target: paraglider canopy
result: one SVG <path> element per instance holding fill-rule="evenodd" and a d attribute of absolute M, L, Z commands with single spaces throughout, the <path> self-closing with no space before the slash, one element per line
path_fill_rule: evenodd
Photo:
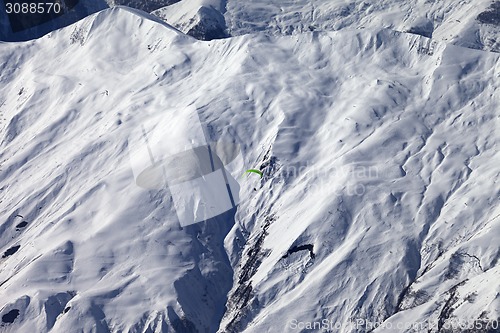
<path fill-rule="evenodd" d="M 260 175 L 261 179 L 263 175 L 263 174 L 260 170 L 254 169 L 249 169 L 244 172 L 246 173 L 255 173 L 259 175 Z"/>

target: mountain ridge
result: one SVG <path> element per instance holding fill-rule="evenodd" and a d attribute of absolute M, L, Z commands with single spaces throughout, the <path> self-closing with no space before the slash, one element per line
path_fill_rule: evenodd
<path fill-rule="evenodd" d="M 12 323 L 3 322 L 2 330 L 68 331 L 77 326 L 83 331 L 199 331 L 242 332 L 293 331 L 293 321 L 305 323 L 323 318 L 347 325 L 341 332 L 365 332 L 369 323 L 400 323 L 431 322 L 434 332 L 457 320 L 498 320 L 498 290 L 488 288 L 498 275 L 498 168 L 498 98 L 498 54 L 452 46 L 420 36 L 383 29 L 304 33 L 290 36 L 247 35 L 207 42 L 198 41 L 132 10 L 110 9 L 32 42 L 0 45 L 4 68 L 0 93 L 1 175 L 1 252 L 0 291 L 1 295 L 0 316 L 19 310 Z M 136 186 L 129 159 L 130 132 L 147 120 L 161 117 L 184 123 L 193 105 L 211 137 L 230 138 L 230 126 L 240 139 L 243 161 L 233 168 L 241 186 L 239 208 L 210 221 L 180 228 L 169 189 L 145 190 Z M 240 178 L 248 167 L 262 167 L 263 179 Z M 363 327 L 349 327 L 347 323 L 363 318 Z M 308 251 L 291 251 L 300 248 L 313 248 L 314 259 Z M 21 220 L 28 224 L 16 231 Z"/>

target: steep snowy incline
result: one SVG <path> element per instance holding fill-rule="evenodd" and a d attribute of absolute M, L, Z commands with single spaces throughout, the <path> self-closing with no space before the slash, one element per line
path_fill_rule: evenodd
<path fill-rule="evenodd" d="M 248 236 L 243 250 L 229 238 L 227 243 L 240 263 L 223 326 L 229 331 L 268 332 L 292 330 L 297 322 L 309 323 L 326 319 L 353 332 L 369 331 L 369 323 L 400 322 L 405 325 L 430 322 L 430 332 L 436 332 L 439 325 L 456 324 L 458 320 L 469 323 L 479 319 L 498 319 L 500 306 L 498 281 L 499 235 L 498 177 L 499 75 L 498 56 L 436 43 L 417 36 L 383 31 L 321 34 L 317 33 L 267 40 L 265 44 L 250 44 L 250 50 L 266 50 L 247 60 L 243 71 L 257 84 L 248 86 L 239 98 L 255 100 L 262 117 L 274 125 L 262 149 L 270 148 L 275 166 L 256 194 L 250 190 L 241 197 L 251 197 L 250 205 L 241 204 L 236 217 L 241 224 L 239 239 Z M 361 319 L 366 326 L 349 324 Z"/>
<path fill-rule="evenodd" d="M 431 333 L 456 320 L 495 320 L 500 316 L 498 248 L 500 227 L 498 149 L 500 67 L 498 54 L 446 45 L 417 35 L 384 30 L 313 32 L 281 37 L 255 34 L 208 42 L 198 41 L 153 18 L 125 8 L 113 8 L 32 42 L 0 44 L 0 252 L 0 317 L 7 319 L 0 328 L 5 332 L 47 331 L 145 332 L 300 332 L 292 324 L 327 320 L 345 325 L 341 332 L 365 332 L 369 328 L 348 326 L 350 321 L 405 323 L 431 320 Z M 133 133 L 146 122 L 164 118 L 156 127 L 168 140 L 180 133 L 171 144 L 182 150 L 192 135 L 194 109 L 211 140 L 234 139 L 241 144 L 243 161 L 229 169 L 240 182 L 239 207 L 217 218 L 181 228 L 169 188 L 145 189 L 136 185 L 130 153 Z M 262 169 L 264 177 L 240 177 L 248 167 Z"/>
<path fill-rule="evenodd" d="M 261 0 L 252 1 L 236 0 L 228 0 L 225 15 L 229 33 L 235 35 L 264 31 L 274 34 L 287 34 L 298 33 L 315 30 L 337 30 L 359 28 L 365 28 L 376 29 L 387 28 L 414 33 L 457 45 L 500 52 L 500 42 L 498 38 L 500 31 L 500 20 L 498 16 L 499 1 L 486 0 L 444 1 L 417 1 L 395 0 L 366 1 L 324 0 L 275 1 Z"/>
<path fill-rule="evenodd" d="M 440 41 L 471 48 L 500 52 L 500 43 L 498 39 L 500 32 L 500 0 L 473 0 L 455 1 L 451 0 L 429 1 L 386 0 L 374 1 L 316 0 L 282 1 L 256 0 L 252 1 L 232 0 L 151 0 L 147 1 L 125 0 L 107 0 L 109 6 L 120 4 L 149 11 L 186 33 L 198 39 L 208 40 L 265 31 L 270 34 L 288 35 L 312 31 L 327 31 L 347 29 L 378 29 L 387 28 L 434 38 Z"/>
<path fill-rule="evenodd" d="M 187 34 L 201 40 L 210 40 L 228 37 L 226 23 L 223 14 L 225 11 L 225 1 L 217 0 L 197 0 L 195 1 L 180 1 L 168 6 L 159 9 L 152 12 L 152 14 L 161 18 L 168 22 Z"/>
<path fill-rule="evenodd" d="M 162 115 L 174 124 L 181 123 L 196 86 L 211 70 L 201 68 L 202 62 L 190 57 L 192 52 L 206 54 L 209 49 L 154 18 L 136 15 L 134 10 L 116 8 L 98 14 L 34 42 L 0 45 L 1 70 L 0 249 L 3 256 L 0 260 L 0 317 L 18 313 L 13 323 L 1 323 L 1 332 L 89 332 L 165 330 L 212 332 L 217 329 L 232 282 L 232 272 L 222 241 L 234 222 L 230 213 L 223 218 L 181 229 L 167 188 L 149 191 L 135 185 L 129 157 L 130 134 L 151 117 Z M 200 76 L 190 75 L 195 70 Z"/>

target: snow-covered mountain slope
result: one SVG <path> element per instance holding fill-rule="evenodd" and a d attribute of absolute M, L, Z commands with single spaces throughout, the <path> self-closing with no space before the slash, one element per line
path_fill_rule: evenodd
<path fill-rule="evenodd" d="M 197 0 L 195 1 L 181 1 L 169 6 L 166 6 L 152 12 L 152 14 L 159 17 L 178 28 L 180 30 L 189 35 L 201 40 L 212 40 L 227 37 L 227 29 L 225 19 L 223 15 L 225 11 L 225 2 L 218 0 Z"/>
<path fill-rule="evenodd" d="M 179 1 L 180 0 L 106 0 L 106 1 L 110 7 L 119 6 L 127 6 L 133 8 L 139 9 L 148 13 L 163 7 L 171 5 Z"/>
<path fill-rule="evenodd" d="M 12 31 L 9 17 L 4 11 L 0 12 L 0 40 L 11 41 L 27 40 L 39 37 L 49 32 L 75 22 L 90 14 L 109 6 L 126 6 L 147 12 L 159 17 L 185 33 L 201 40 L 210 40 L 263 31 L 270 34 L 286 35 L 312 31 L 327 31 L 356 28 L 389 29 L 417 34 L 464 47 L 500 52 L 500 43 L 497 38 L 500 33 L 500 1 L 485 0 L 475 1 L 454 1 L 448 0 L 435 2 L 429 1 L 384 0 L 375 2 L 335 0 L 266 1 L 214 0 L 101 0 L 96 1 L 82 0 L 77 1 L 66 0 L 61 2 L 65 14 L 61 16 L 53 14 L 53 19 L 32 14 L 22 14 L 19 21 L 32 28 L 21 31 Z M 39 21 L 46 22 L 42 24 L 34 24 Z"/>
<path fill-rule="evenodd" d="M 251 1 L 229 0 L 227 6 L 226 21 L 231 35 L 239 35 L 259 31 L 283 34 L 298 33 L 311 30 L 337 30 L 349 28 L 367 28 L 376 29 L 387 28 L 399 31 L 406 31 L 454 44 L 467 47 L 496 51 L 500 52 L 500 42 L 498 38 L 500 31 L 500 22 L 498 8 L 500 2 L 488 0 L 444 1 L 413 1 L 399 0 L 365 1 L 326 0 L 274 1 L 263 0 Z"/>
<path fill-rule="evenodd" d="M 33 42 L 0 44 L 0 253 L 0 314 L 3 332 L 307 332 L 307 326 L 326 320 L 333 325 L 344 325 L 338 332 L 365 332 L 375 323 L 383 323 L 377 331 L 388 331 L 388 325 L 431 324 L 416 332 L 440 332 L 457 323 L 490 324 L 499 319 L 499 161 L 499 54 L 448 45 L 414 34 L 376 29 L 300 33 L 292 36 L 247 35 L 208 42 L 197 41 L 156 19 L 133 10 L 114 7 Z M 240 184 L 238 208 L 208 221 L 181 228 L 169 188 L 145 189 L 136 185 L 130 155 L 131 135 L 144 123 L 158 117 L 171 121 L 173 127 L 156 129 L 171 141 L 173 131 L 190 139 L 190 125 L 194 109 L 212 141 L 232 139 L 240 143 L 243 161 L 230 170 Z M 261 168 L 265 177 L 240 177 L 247 168 Z M 171 143 L 179 149 L 186 144 L 180 139 Z"/>
<path fill-rule="evenodd" d="M 201 39 L 214 39 L 225 35 L 220 32 L 226 29 L 228 34 L 234 36 L 263 31 L 270 34 L 294 34 L 311 31 L 326 31 L 359 28 L 380 29 L 384 28 L 417 34 L 464 47 L 500 52 L 500 42 L 498 38 L 500 31 L 500 2 L 489 0 L 471 1 L 412 1 L 398 0 L 364 1 L 324 0 L 276 1 L 262 0 L 250 1 L 234 0 L 222 1 L 218 0 L 202 1 L 194 1 L 182 0 L 174 5 L 161 8 L 153 13 L 177 27 L 184 32 Z M 134 2 L 124 1 L 120 3 L 133 6 Z M 208 29 L 211 33 L 202 33 Z M 225 20 L 221 18 L 224 13 Z"/>

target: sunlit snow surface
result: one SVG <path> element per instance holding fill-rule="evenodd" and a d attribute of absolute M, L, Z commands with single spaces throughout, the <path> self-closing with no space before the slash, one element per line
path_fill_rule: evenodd
<path fill-rule="evenodd" d="M 500 0 L 473 0 L 455 1 L 451 0 L 429 1 L 387 0 L 370 1 L 358 0 L 251 0 L 183 0 L 168 6 L 169 0 L 163 0 L 166 6 L 152 12 L 184 32 L 201 39 L 219 38 L 224 35 L 221 30 L 232 36 L 263 32 L 273 35 L 289 35 L 312 31 L 332 31 L 348 29 L 379 29 L 384 28 L 417 34 L 455 45 L 478 49 L 500 52 L 500 19 L 499 14 Z M 120 3 L 134 7 L 138 4 L 132 0 L 122 0 Z"/>
<path fill-rule="evenodd" d="M 500 51 L 500 41 L 498 37 L 500 32 L 500 21 L 497 9 L 496 14 L 487 14 L 500 5 L 499 0 L 429 1 L 387 0 L 371 1 L 357 0 L 353 1 L 339 0 L 257 0 L 250 1 L 239 0 L 227 0 L 226 5 L 226 11 L 225 15 L 229 32 L 234 35 L 263 31 L 274 34 L 292 34 L 315 30 L 324 31 L 367 28 L 372 29 L 388 28 L 400 31 L 414 33 L 456 45 L 479 49 Z"/>
<path fill-rule="evenodd" d="M 135 11 L 115 7 L 32 42 L 0 44 L 0 246 L 0 316 L 19 309 L 14 322 L 0 324 L 0 332 L 244 332 L 295 332 L 292 324 L 327 320 L 345 325 L 341 332 L 364 332 L 364 328 L 348 326 L 351 321 L 398 323 L 430 322 L 434 333 L 447 322 L 499 319 L 500 228 L 498 148 L 500 67 L 498 54 L 447 45 L 413 34 L 371 29 L 331 32 L 313 32 L 277 37 L 255 34 L 208 42 L 198 41 Z M 169 189 L 145 189 L 136 184 L 130 158 L 129 138 L 138 125 L 156 117 L 178 117 L 194 106 L 211 139 L 238 136 L 244 161 L 229 169 L 240 185 L 238 208 L 208 221 L 181 228 Z M 264 177 L 240 177 L 246 169 L 263 167 Z"/>

